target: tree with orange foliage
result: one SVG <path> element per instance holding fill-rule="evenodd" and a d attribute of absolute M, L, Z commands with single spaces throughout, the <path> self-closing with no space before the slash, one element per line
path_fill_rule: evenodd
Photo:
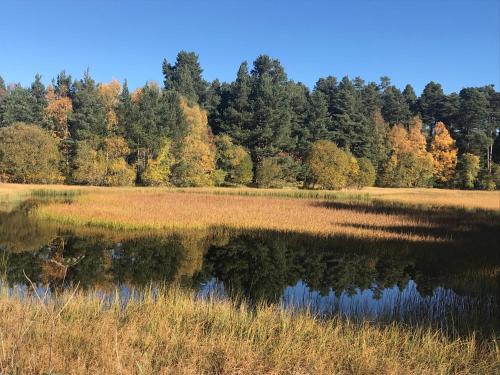
<path fill-rule="evenodd" d="M 426 140 L 422 130 L 422 123 L 419 117 L 415 117 L 410 123 L 410 128 L 408 132 L 401 124 L 395 125 L 391 130 L 390 137 L 392 148 L 392 152 L 390 157 L 384 168 L 380 181 L 383 186 L 398 187 L 425 187 L 430 185 L 433 175 L 434 164 L 432 156 L 426 149 Z"/>
<path fill-rule="evenodd" d="M 410 124 L 408 134 L 408 140 L 411 151 L 415 152 L 419 156 L 427 156 L 427 152 L 426 148 L 427 144 L 426 138 L 422 131 L 423 125 L 421 118 L 419 116 L 415 116 L 410 120 Z"/>
<path fill-rule="evenodd" d="M 457 156 L 458 150 L 453 139 L 450 135 L 444 123 L 438 122 L 435 126 L 431 146 L 431 153 L 433 157 L 434 165 L 434 175 L 436 182 L 442 185 L 448 185 L 453 179 L 457 162 Z"/>
<path fill-rule="evenodd" d="M 412 146 L 410 142 L 408 132 L 403 125 L 397 124 L 393 126 L 390 132 L 390 136 L 389 137 L 392 148 L 393 154 L 400 155 L 404 153 L 412 152 Z"/>

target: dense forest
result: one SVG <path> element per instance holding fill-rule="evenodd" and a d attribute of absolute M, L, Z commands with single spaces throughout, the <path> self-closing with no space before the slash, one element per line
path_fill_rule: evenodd
<path fill-rule="evenodd" d="M 180 51 L 174 64 L 163 60 L 163 86 L 151 81 L 131 92 L 125 82 L 96 83 L 87 70 L 81 80 L 75 80 L 63 70 L 46 88 L 37 74 L 29 88 L 7 83 L 0 76 L 0 182 L 35 183 L 65 183 L 109 186 L 128 185 L 173 186 L 250 185 L 262 187 L 297 186 L 332 189 L 367 186 L 476 188 L 492 190 L 500 187 L 500 94 L 492 86 L 463 88 L 459 93 L 445 94 L 440 84 L 428 82 L 419 98 L 409 83 L 403 90 L 393 85 L 388 77 L 381 77 L 380 82 L 366 82 L 359 77 L 338 79 L 332 76 L 319 79 L 313 89 L 289 79 L 280 62 L 265 55 L 258 56 L 251 69 L 246 61 L 241 64 L 233 82 L 205 81 L 196 53 Z"/>

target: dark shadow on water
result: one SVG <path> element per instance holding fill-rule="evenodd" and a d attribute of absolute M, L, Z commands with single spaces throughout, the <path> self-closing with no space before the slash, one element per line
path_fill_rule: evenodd
<path fill-rule="evenodd" d="M 109 232 L 87 228 L 63 228 L 33 219 L 25 207 L 9 212 L 0 212 L 0 273 L 11 288 L 27 288 L 24 273 L 39 287 L 49 285 L 52 294 L 78 284 L 82 290 L 96 290 L 112 296 L 118 288 L 123 298 L 133 298 L 135 289 L 159 285 L 179 284 L 197 291 L 200 298 L 215 294 L 227 298 L 242 298 L 250 304 L 275 303 L 291 309 L 309 309 L 323 316 L 338 315 L 361 321 L 367 320 L 385 323 L 396 321 L 412 325 L 437 326 L 450 335 L 465 335 L 473 331 L 487 337 L 499 332 L 500 254 L 498 244 L 499 222 L 494 213 L 445 210 L 434 214 L 423 209 L 388 208 L 394 213 L 417 218 L 425 217 L 432 227 L 362 227 L 396 233 L 408 232 L 448 239 L 442 242 L 390 240 L 369 240 L 337 235 L 325 238 L 303 234 L 261 230 L 247 231 L 230 231 L 217 228 L 177 232 L 125 233 Z M 368 205 L 334 204 L 327 202 L 327 208 L 338 209 L 370 210 Z M 388 213 L 380 208 L 373 208 L 373 213 Z"/>

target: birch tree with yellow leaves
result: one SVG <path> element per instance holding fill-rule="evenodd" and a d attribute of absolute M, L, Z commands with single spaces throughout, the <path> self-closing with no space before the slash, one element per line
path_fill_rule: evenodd
<path fill-rule="evenodd" d="M 209 186 L 213 185 L 213 174 L 215 170 L 215 164 L 216 150 L 212 134 L 208 124 L 207 113 L 197 105 L 190 106 L 186 99 L 180 98 L 180 105 L 183 112 L 186 129 L 185 135 L 178 141 L 174 152 L 175 158 L 175 163 L 173 167 L 172 182 L 178 186 Z"/>
<path fill-rule="evenodd" d="M 398 124 L 391 129 L 390 136 L 392 151 L 391 155 L 384 169 L 381 179 L 382 185 L 392 187 L 425 187 L 430 185 L 433 175 L 434 162 L 431 154 L 426 149 L 426 140 L 422 130 L 422 121 L 417 116 L 411 120 L 409 130 L 402 125 Z"/>
<path fill-rule="evenodd" d="M 453 139 L 443 122 L 438 122 L 435 126 L 431 146 L 431 153 L 433 157 L 434 165 L 434 178 L 437 183 L 444 186 L 449 185 L 452 181 L 454 176 L 457 163 L 457 156 L 458 150 Z"/>

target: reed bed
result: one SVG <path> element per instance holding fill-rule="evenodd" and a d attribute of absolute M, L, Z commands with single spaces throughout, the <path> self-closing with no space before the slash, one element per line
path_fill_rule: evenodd
<path fill-rule="evenodd" d="M 473 336 L 459 339 L 449 339 L 438 331 L 422 328 L 409 329 L 395 324 L 383 326 L 367 323 L 358 324 L 342 319 L 321 319 L 305 310 L 297 313 L 288 312 L 275 305 L 260 305 L 254 308 L 224 300 L 209 298 L 202 300 L 196 299 L 195 294 L 173 286 L 168 289 L 143 292 L 143 298 L 124 303 L 116 299 L 107 300 L 92 292 L 67 291 L 51 298 L 8 295 L 4 289 L 0 297 L 0 373 L 25 375 L 46 373 L 73 374 L 320 374 L 492 374 L 500 372 L 500 358 L 499 349 L 495 341 L 479 342 Z"/>
<path fill-rule="evenodd" d="M 260 229 L 298 232 L 324 236 L 339 235 L 360 238 L 385 240 L 389 239 L 415 241 L 447 241 L 450 237 L 433 229 L 442 223 L 436 222 L 435 217 L 448 207 L 443 198 L 436 194 L 434 204 L 419 204 L 419 199 L 414 199 L 413 205 L 399 203 L 388 196 L 380 198 L 370 198 L 366 196 L 341 195 L 335 196 L 332 191 L 329 200 L 326 192 L 323 198 L 311 198 L 291 199 L 287 197 L 260 195 L 235 190 L 229 194 L 223 193 L 223 189 L 195 189 L 193 190 L 128 188 L 130 189 L 98 189 L 88 190 L 72 202 L 55 202 L 44 205 L 37 211 L 40 217 L 51 221 L 70 225 L 104 227 L 110 229 L 177 229 L 223 227 L 231 229 Z M 486 194 L 490 215 L 497 217 L 499 212 L 493 210 L 490 194 Z M 463 200 L 463 205 L 469 210 L 478 210 L 469 200 Z M 450 216 L 463 216 L 459 210 Z M 428 200 L 426 190 L 422 202 Z"/>
<path fill-rule="evenodd" d="M 381 188 L 372 187 L 361 190 L 370 197 L 374 199 L 378 199 L 387 202 L 396 202 L 421 205 L 425 205 L 431 207 L 452 207 L 472 210 L 476 209 L 497 211 L 500 210 L 500 191 L 472 191 L 443 189 L 413 188 Z"/>
<path fill-rule="evenodd" d="M 334 235 L 339 234 L 356 237 L 380 239 L 403 239 L 413 241 L 436 241 L 445 239 L 415 233 L 413 229 L 425 227 L 430 228 L 433 224 L 424 217 L 412 217 L 404 215 L 364 212 L 352 209 L 348 206 L 341 208 L 332 208 L 317 200 L 307 199 L 292 199 L 262 196 L 221 195 L 206 193 L 190 193 L 153 190 L 149 192 L 138 190 L 123 190 L 104 191 L 100 190 L 83 195 L 71 203 L 55 202 L 41 206 L 38 211 L 39 217 L 66 224 L 106 227 L 110 229 L 176 229 L 222 227 L 234 229 L 260 229 L 299 232 L 320 235 Z M 384 230 L 392 227 L 401 228 L 398 232 Z"/>
<path fill-rule="evenodd" d="M 500 191 L 473 191 L 427 188 L 386 188 L 370 187 L 359 189 L 346 189 L 338 191 L 320 190 L 309 190 L 294 188 L 270 189 L 261 189 L 245 187 L 212 187 L 190 188 L 157 188 L 135 187 L 103 187 L 60 185 L 40 185 L 10 184 L 0 183 L 0 200 L 5 200 L 5 197 L 19 195 L 25 196 L 35 191 L 50 191 L 55 192 L 68 191 L 93 192 L 97 191 L 118 192 L 134 191 L 148 193 L 173 192 L 198 194 L 202 193 L 216 195 L 228 195 L 306 199 L 332 200 L 341 201 L 362 201 L 366 202 L 376 199 L 388 202 L 408 203 L 414 205 L 425 205 L 429 207 L 453 207 L 458 208 L 491 210 L 496 211 L 500 210 Z"/>

